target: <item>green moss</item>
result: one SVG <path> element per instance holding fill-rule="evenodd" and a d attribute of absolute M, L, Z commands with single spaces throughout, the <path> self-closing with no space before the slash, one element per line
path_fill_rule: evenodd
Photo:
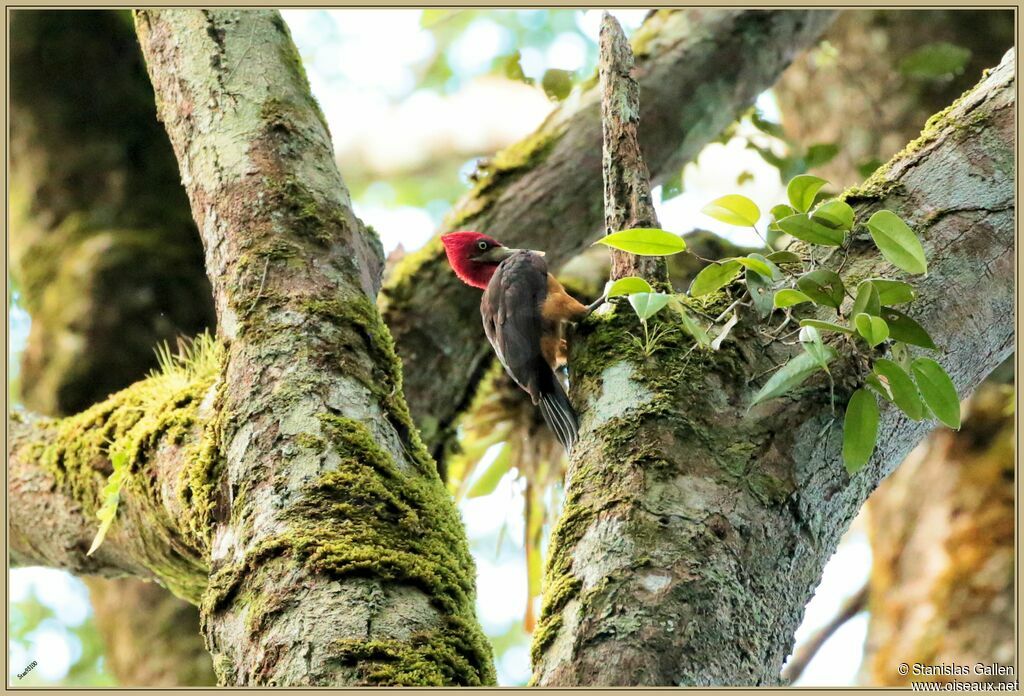
<path fill-rule="evenodd" d="M 101 491 L 111 470 L 109 456 L 111 451 L 123 452 L 127 455 L 129 477 L 123 489 L 130 497 L 130 507 L 136 514 L 147 516 L 144 524 L 136 524 L 134 542 L 141 550 L 142 562 L 178 595 L 196 601 L 203 588 L 205 571 L 198 560 L 199 553 L 192 557 L 182 555 L 181 549 L 188 548 L 172 532 L 181 522 L 167 519 L 161 493 L 153 476 L 140 474 L 144 464 L 160 444 L 180 445 L 202 423 L 197 410 L 218 376 L 224 353 L 221 345 L 207 338 L 203 343 L 203 354 L 192 361 L 181 361 L 168 365 L 158 372 L 77 415 L 52 422 L 44 432 L 42 441 L 30 445 L 30 454 L 53 475 L 58 485 L 80 504 L 87 515 L 93 516 L 102 504 Z"/>
<path fill-rule="evenodd" d="M 755 473 L 745 479 L 746 487 L 763 505 L 770 506 L 782 505 L 794 489 L 793 483 L 765 473 Z"/>
<path fill-rule="evenodd" d="M 849 202 L 867 200 L 882 200 L 896 190 L 902 185 L 891 178 L 891 169 L 898 163 L 911 158 L 919 151 L 936 141 L 941 134 L 950 129 L 961 131 L 974 129 L 991 117 L 991 112 L 984 108 L 977 108 L 965 115 L 958 114 L 964 101 L 974 92 L 977 86 L 972 86 L 950 105 L 930 117 L 919 135 L 874 172 L 861 184 L 848 189 L 840 195 L 840 199 Z"/>
<path fill-rule="evenodd" d="M 325 448 L 326 444 L 325 440 L 323 438 L 307 433 L 300 433 L 295 438 L 296 442 L 302 447 L 319 452 Z"/>
<path fill-rule="evenodd" d="M 356 293 L 344 298 L 311 298 L 302 304 L 303 309 L 313 315 L 328 320 L 338 328 L 339 335 L 331 338 L 331 350 L 325 355 L 326 359 L 344 361 L 347 374 L 357 380 L 375 396 L 402 440 L 409 442 L 409 451 L 415 464 L 425 475 L 436 476 L 436 466 L 425 450 L 404 398 L 402 368 L 391 334 L 373 303 L 364 294 Z M 369 349 L 370 360 L 358 363 L 350 358 L 361 353 Z"/>
<path fill-rule="evenodd" d="M 478 216 L 484 212 L 496 201 L 500 194 L 519 172 L 532 168 L 545 158 L 565 132 L 565 126 L 550 117 L 534 133 L 498 152 L 490 161 L 479 168 L 476 174 L 476 184 L 460 205 L 454 210 L 445 221 L 445 228 L 452 230 L 457 229 L 469 220 Z"/>
<path fill-rule="evenodd" d="M 301 498 L 284 513 L 285 531 L 261 544 L 241 562 L 216 572 L 204 601 L 204 613 L 218 609 L 270 557 L 284 557 L 314 573 L 340 579 L 366 577 L 420 588 L 449 622 L 443 627 L 405 641 L 346 641 L 337 645 L 339 659 L 359 666 L 367 683 L 488 685 L 494 681 L 489 645 L 474 621 L 475 570 L 458 514 L 438 476 L 400 468 L 361 422 L 330 414 L 320 415 L 324 442 L 339 456 L 338 466 L 303 487 Z M 249 599 L 252 622 L 275 608 L 274 602 Z"/>
<path fill-rule="evenodd" d="M 406 641 L 360 641 L 354 640 L 338 641 L 333 647 L 337 652 L 337 659 L 344 665 L 356 668 L 360 683 L 378 686 L 484 686 L 493 684 L 493 680 L 485 679 L 472 661 L 466 658 L 475 651 L 475 645 L 466 639 L 476 629 L 462 620 L 453 617 L 444 628 L 434 634 L 418 633 Z"/>
<path fill-rule="evenodd" d="M 338 206 L 328 202 L 322 202 L 317 199 L 307 185 L 294 176 L 289 175 L 280 180 L 267 182 L 267 191 L 280 205 L 280 209 L 287 211 L 290 218 L 289 225 L 290 230 L 321 245 L 330 244 L 339 230 L 346 230 L 347 224 Z"/>

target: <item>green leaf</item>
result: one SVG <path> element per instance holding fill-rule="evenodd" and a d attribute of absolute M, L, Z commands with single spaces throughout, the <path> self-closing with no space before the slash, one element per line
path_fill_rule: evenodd
<path fill-rule="evenodd" d="M 719 198 L 706 205 L 702 210 L 703 213 L 724 223 L 736 226 L 755 226 L 760 217 L 760 211 L 757 205 L 747 197 L 737 194 L 731 194 Z"/>
<path fill-rule="evenodd" d="M 855 316 L 860 313 L 866 313 L 876 317 L 880 314 L 881 306 L 879 298 L 879 293 L 871 280 L 864 280 L 858 286 L 857 291 L 851 314 Z"/>
<path fill-rule="evenodd" d="M 482 497 L 490 494 L 494 491 L 501 480 L 509 470 L 511 465 L 511 448 L 508 444 L 504 444 L 498 454 L 488 467 L 467 493 L 466 498 L 473 498 Z"/>
<path fill-rule="evenodd" d="M 797 213 L 798 212 L 791 207 L 784 204 L 780 204 L 773 206 L 770 210 L 770 214 L 773 224 L 778 222 L 778 220 L 788 217 Z"/>
<path fill-rule="evenodd" d="M 628 295 L 628 300 L 639 318 L 644 321 L 656 314 L 669 303 L 670 296 L 663 293 L 641 292 Z"/>
<path fill-rule="evenodd" d="M 735 261 L 739 263 L 747 269 L 751 270 L 769 279 L 773 278 L 773 272 L 770 266 L 761 259 L 755 258 L 752 255 L 747 257 L 735 257 L 722 260 L 724 262 L 731 261 Z"/>
<path fill-rule="evenodd" d="M 768 255 L 766 258 L 776 264 L 795 263 L 802 263 L 803 259 L 796 253 L 788 251 L 777 251 Z"/>
<path fill-rule="evenodd" d="M 894 402 L 894 397 L 888 383 L 881 380 L 878 375 L 872 373 L 865 377 L 865 384 L 873 389 L 877 393 L 888 401 L 890 402 Z"/>
<path fill-rule="evenodd" d="M 115 518 L 119 503 L 121 490 L 129 475 L 129 466 L 127 452 L 112 450 L 109 455 L 112 464 L 113 470 L 101 492 L 102 504 L 95 516 L 100 521 L 100 525 L 86 556 L 92 555 L 102 544 Z"/>
<path fill-rule="evenodd" d="M 801 328 L 799 335 L 799 339 L 806 352 L 811 355 L 824 370 L 828 372 L 828 363 L 830 359 L 826 348 L 817 329 L 812 326 L 806 326 Z"/>
<path fill-rule="evenodd" d="M 906 343 L 897 341 L 891 346 L 890 351 L 893 361 L 897 362 L 905 371 L 910 372 L 911 358 L 909 349 Z"/>
<path fill-rule="evenodd" d="M 541 85 L 549 99 L 559 101 L 563 100 L 572 92 L 574 72 L 561 69 L 552 68 L 545 71 L 541 80 Z"/>
<path fill-rule="evenodd" d="M 672 307 L 679 315 L 684 329 L 702 348 L 708 348 L 711 344 L 711 339 L 707 331 L 694 319 L 677 298 L 674 295 L 669 302 Z"/>
<path fill-rule="evenodd" d="M 646 256 L 658 256 L 669 255 L 681 252 L 686 249 L 686 245 L 682 238 L 677 235 L 658 228 L 635 228 L 610 234 L 595 242 L 601 244 L 637 255 Z"/>
<path fill-rule="evenodd" d="M 833 271 L 826 269 L 818 269 L 802 276 L 797 281 L 797 287 L 812 299 L 815 303 L 834 308 L 838 310 L 844 298 L 845 288 L 840 277 Z"/>
<path fill-rule="evenodd" d="M 919 395 L 917 387 L 910 376 L 900 365 L 893 361 L 883 358 L 879 358 L 874 362 L 873 369 L 875 375 L 881 380 L 891 396 L 886 397 L 894 403 L 909 417 L 916 421 L 923 419 L 927 413 Z"/>
<path fill-rule="evenodd" d="M 792 178 L 787 187 L 787 196 L 792 207 L 800 213 L 806 213 L 813 204 L 817 193 L 828 181 L 815 176 L 805 174 Z"/>
<path fill-rule="evenodd" d="M 962 72 L 970 59 L 972 53 L 969 49 L 946 42 L 935 42 L 923 45 L 902 59 L 899 66 L 900 71 L 906 76 L 922 79 L 938 79 L 949 78 Z"/>
<path fill-rule="evenodd" d="M 759 130 L 767 134 L 780 139 L 785 139 L 785 134 L 780 124 L 767 120 L 759 109 L 755 109 L 752 113 L 750 117 L 752 125 Z"/>
<path fill-rule="evenodd" d="M 782 231 L 796 238 L 809 243 L 826 246 L 841 246 L 847 233 L 840 229 L 833 229 L 811 219 L 804 212 L 778 220 L 778 226 Z"/>
<path fill-rule="evenodd" d="M 818 361 L 808 353 L 804 352 L 796 356 L 775 372 L 766 384 L 754 396 L 751 407 L 766 400 L 783 395 L 801 384 L 811 375 L 822 368 Z M 829 346 L 825 346 L 825 361 L 826 365 L 836 357 L 836 351 Z"/>
<path fill-rule="evenodd" d="M 859 334 L 868 342 L 869 346 L 873 348 L 885 341 L 889 336 L 889 330 L 887 324 L 882 318 L 864 313 L 860 313 L 855 316 L 855 323 Z"/>
<path fill-rule="evenodd" d="M 806 169 L 811 169 L 826 164 L 833 159 L 839 153 L 839 147 L 834 143 L 819 143 L 809 146 L 804 157 Z"/>
<path fill-rule="evenodd" d="M 683 172 L 681 169 L 664 181 L 661 192 L 661 200 L 663 203 L 680 195 L 684 191 L 683 178 Z"/>
<path fill-rule="evenodd" d="M 784 308 L 800 304 L 806 302 L 813 302 L 812 298 L 800 291 L 795 289 L 785 288 L 776 292 L 774 300 L 774 304 L 775 308 Z"/>
<path fill-rule="evenodd" d="M 607 298 L 638 293 L 648 293 L 653 292 L 653 289 L 647 281 L 639 277 L 632 276 L 619 279 L 613 282 L 607 290 Z"/>
<path fill-rule="evenodd" d="M 752 300 L 757 315 L 762 319 L 768 316 L 773 311 L 774 303 L 774 293 L 772 289 L 772 283 L 770 276 L 766 277 L 750 268 L 745 271 L 745 277 L 747 288 Z"/>
<path fill-rule="evenodd" d="M 856 332 L 849 328 L 836 323 L 812 319 L 805 319 L 800 321 L 800 327 L 810 326 L 821 330 L 842 333 L 852 335 Z"/>
<path fill-rule="evenodd" d="M 775 283 L 784 280 L 785 275 L 776 264 L 760 253 L 755 252 L 748 255 L 748 258 L 755 262 L 758 262 L 767 267 L 771 274 L 770 276 L 765 276 L 771 278 Z"/>
<path fill-rule="evenodd" d="M 876 397 L 870 392 L 862 388 L 854 392 L 847 407 L 844 420 L 843 453 L 844 465 L 850 475 L 855 474 L 867 464 L 876 445 L 879 421 L 879 411 Z"/>
<path fill-rule="evenodd" d="M 869 279 L 873 284 L 878 292 L 879 300 L 882 305 L 894 305 L 906 303 L 915 299 L 915 292 L 913 286 L 907 283 L 900 281 L 896 281 L 883 278 L 873 278 Z"/>
<path fill-rule="evenodd" d="M 699 297 L 715 291 L 731 283 L 739 273 L 742 267 L 738 261 L 729 261 L 724 263 L 713 263 L 701 270 L 692 282 L 689 291 L 691 297 Z"/>
<path fill-rule="evenodd" d="M 923 247 L 915 234 L 903 220 L 889 210 L 881 210 L 873 214 L 867 223 L 872 238 L 886 260 L 907 273 L 922 274 L 928 271 Z"/>
<path fill-rule="evenodd" d="M 839 200 L 833 200 L 825 203 L 818 207 L 812 214 L 812 219 L 830 227 L 848 231 L 852 228 L 854 221 L 854 211 L 846 202 Z"/>
<path fill-rule="evenodd" d="M 955 430 L 960 428 L 961 422 L 960 401 L 953 382 L 939 363 L 931 359 L 922 357 L 914 360 L 911 365 L 912 372 L 925 402 L 931 410 L 942 423 Z"/>
<path fill-rule="evenodd" d="M 880 313 L 881 317 L 885 320 L 889 328 L 890 337 L 894 340 L 933 350 L 938 348 L 923 327 L 904 313 L 890 307 L 883 307 Z"/>

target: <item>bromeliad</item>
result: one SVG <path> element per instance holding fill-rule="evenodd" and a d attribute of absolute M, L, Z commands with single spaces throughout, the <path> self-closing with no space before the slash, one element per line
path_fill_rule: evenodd
<path fill-rule="evenodd" d="M 569 454 L 579 432 L 577 416 L 555 372 L 566 362 L 565 322 L 581 320 L 603 301 L 603 297 L 587 307 L 567 293 L 559 281 L 549 272 L 542 252 L 509 248 L 485 234 L 469 231 L 458 231 L 441 236 L 449 262 L 458 277 L 468 285 L 484 290 L 481 302 L 481 314 L 486 335 L 504 369 L 540 408 L 543 418 Z"/>

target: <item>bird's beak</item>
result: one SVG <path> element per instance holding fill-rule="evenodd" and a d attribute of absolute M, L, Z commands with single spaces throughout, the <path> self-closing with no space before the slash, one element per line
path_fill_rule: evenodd
<path fill-rule="evenodd" d="M 514 254 L 523 250 L 515 248 L 511 248 L 500 246 L 495 246 L 475 257 L 474 260 L 485 263 L 500 263 Z"/>

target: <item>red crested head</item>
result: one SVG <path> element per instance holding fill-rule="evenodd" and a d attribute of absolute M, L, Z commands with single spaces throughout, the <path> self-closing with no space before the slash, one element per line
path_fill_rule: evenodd
<path fill-rule="evenodd" d="M 441 239 L 445 247 L 448 260 L 458 278 L 467 284 L 476 288 L 485 289 L 501 261 L 517 250 L 504 247 L 501 243 L 486 235 L 472 231 L 458 231 L 443 235 Z"/>

